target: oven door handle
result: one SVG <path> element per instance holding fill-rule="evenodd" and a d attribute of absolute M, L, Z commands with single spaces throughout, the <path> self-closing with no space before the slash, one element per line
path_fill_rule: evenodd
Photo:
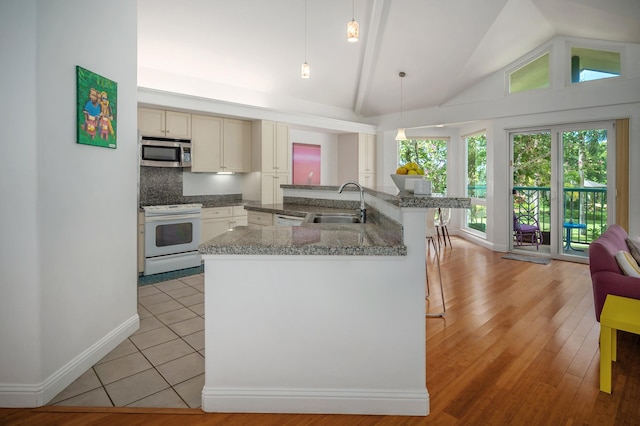
<path fill-rule="evenodd" d="M 200 214 L 193 214 L 173 215 L 169 215 L 164 214 L 156 216 L 145 216 L 145 222 L 173 221 L 180 220 L 185 220 L 196 219 L 200 218 Z"/>

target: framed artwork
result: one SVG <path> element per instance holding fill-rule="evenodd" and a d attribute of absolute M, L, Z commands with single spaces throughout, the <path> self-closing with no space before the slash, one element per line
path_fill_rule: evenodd
<path fill-rule="evenodd" d="M 76 65 L 76 88 L 77 110 L 77 143 L 115 149 L 117 148 L 117 83 L 81 67 Z"/>
<path fill-rule="evenodd" d="M 321 159 L 321 146 L 308 144 L 293 143 L 293 185 L 320 185 Z"/>

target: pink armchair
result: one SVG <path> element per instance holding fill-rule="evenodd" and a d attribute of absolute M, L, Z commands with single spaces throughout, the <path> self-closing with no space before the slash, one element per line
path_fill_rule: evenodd
<path fill-rule="evenodd" d="M 605 300 L 607 294 L 611 294 L 636 299 L 640 299 L 640 278 L 636 278 L 624 275 L 618 265 L 614 257 L 617 252 L 621 250 L 630 251 L 626 243 L 627 233 L 621 226 L 615 224 L 609 226 L 605 232 L 589 246 L 589 261 L 593 290 L 596 319 L 600 321 L 600 316 Z"/>

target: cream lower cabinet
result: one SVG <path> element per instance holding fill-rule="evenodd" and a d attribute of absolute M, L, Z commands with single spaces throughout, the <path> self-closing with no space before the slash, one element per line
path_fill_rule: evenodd
<path fill-rule="evenodd" d="M 247 219 L 247 213 L 242 206 L 230 206 L 227 207 L 203 208 L 201 218 L 201 243 L 209 240 L 237 226 L 246 226 L 248 222 Z"/>
<path fill-rule="evenodd" d="M 247 215 L 249 224 L 254 225 L 270 226 L 273 225 L 273 214 L 269 213 L 254 211 L 249 210 Z"/>

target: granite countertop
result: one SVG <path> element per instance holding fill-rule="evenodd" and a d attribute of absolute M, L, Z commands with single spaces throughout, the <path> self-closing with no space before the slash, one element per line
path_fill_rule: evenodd
<path fill-rule="evenodd" d="M 303 223 L 299 226 L 240 226 L 200 245 L 200 254 L 269 255 L 329 255 L 384 256 L 406 256 L 406 248 L 402 240 L 402 230 L 400 225 L 384 218 L 372 211 L 365 224 L 331 224 Z M 265 205 L 246 203 L 244 209 L 304 218 L 309 213 L 355 213 L 355 209 L 350 209 L 289 203 Z"/>
<path fill-rule="evenodd" d="M 303 222 L 299 227 L 281 226 L 241 226 L 201 244 L 199 250 L 201 254 L 256 255 L 293 255 L 406 256 L 407 249 L 402 240 L 403 233 L 401 225 L 373 211 L 366 224 L 320 224 Z M 400 192 L 389 188 L 364 188 L 365 192 L 399 207 L 427 208 L 436 207 L 470 208 L 470 199 L 463 197 L 448 197 L 440 195 L 423 196 L 404 191 Z M 291 197 L 288 202 L 285 196 L 285 203 L 279 204 L 263 205 L 246 200 L 240 201 L 233 205 L 244 205 L 246 210 L 250 210 L 290 216 L 305 217 L 308 213 L 349 212 L 357 212 L 352 208 L 345 208 L 344 201 L 322 200 L 323 205 L 310 205 L 302 202 L 303 198 Z M 284 188 L 332 191 L 338 191 L 338 186 L 281 185 Z"/>
<path fill-rule="evenodd" d="M 251 225 L 238 227 L 202 244 L 199 250 L 201 254 L 266 255 L 327 255 L 338 256 L 342 255 L 355 256 L 405 256 L 407 252 L 402 240 L 402 233 L 374 223 L 340 225 L 336 224 L 322 224 L 304 223 L 299 226 L 259 226 Z"/>
<path fill-rule="evenodd" d="M 244 204 L 246 210 L 256 211 L 268 213 L 279 214 L 289 216 L 295 216 L 304 218 L 309 213 L 356 213 L 357 209 L 352 209 L 324 206 L 320 206 L 305 204 L 292 203 L 270 204 L 261 204 L 248 202 Z M 326 200 L 327 204 L 331 202 L 331 200 Z"/>
<path fill-rule="evenodd" d="M 364 192 L 372 195 L 389 203 L 398 207 L 431 208 L 471 208 L 470 198 L 464 197 L 449 196 L 442 194 L 418 195 L 408 191 L 400 191 L 395 187 L 363 187 Z M 339 186 L 327 185 L 293 185 L 289 184 L 280 186 L 285 189 L 331 191 L 338 191 Z M 350 186 L 344 189 L 346 191 L 358 191 L 355 187 Z"/>

